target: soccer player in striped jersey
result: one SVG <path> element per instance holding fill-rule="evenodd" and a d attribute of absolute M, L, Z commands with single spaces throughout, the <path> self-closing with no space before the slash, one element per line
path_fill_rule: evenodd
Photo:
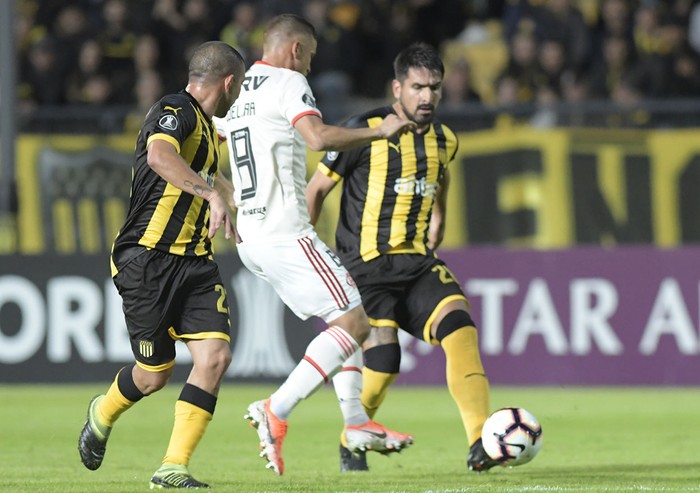
<path fill-rule="evenodd" d="M 225 289 L 212 255 L 211 238 L 223 225 L 228 239 L 233 234 L 231 189 L 229 181 L 217 179 L 220 143 L 211 117 L 224 115 L 240 92 L 245 72 L 245 63 L 237 51 L 225 43 L 215 41 L 201 44 L 194 52 L 189 65 L 188 84 L 184 90 L 164 97 L 150 108 L 137 139 L 129 209 L 126 221 L 114 243 L 111 258 L 113 280 L 122 298 L 127 327 L 136 364 L 122 368 L 105 394 L 92 398 L 78 445 L 82 463 L 90 470 L 96 470 L 102 463 L 108 438 L 117 419 L 142 398 L 163 388 L 172 374 L 175 361 L 175 340 L 183 340 L 192 355 L 193 367 L 175 405 L 175 419 L 169 444 L 161 466 L 151 477 L 151 488 L 205 488 L 207 484 L 195 479 L 188 470 L 189 461 L 213 416 L 221 380 L 230 362 L 230 320 Z"/>
<path fill-rule="evenodd" d="M 243 263 L 252 272 L 272 285 L 288 307 L 300 318 L 320 317 L 329 327 L 310 342 L 303 358 L 279 389 L 268 398 L 249 404 L 246 417 L 256 428 L 267 467 L 281 475 L 284 471 L 282 446 L 287 430 L 287 418 L 297 404 L 333 378 L 345 422 L 342 438 L 350 451 L 374 450 L 384 453 L 396 451 L 413 443 L 411 436 L 390 430 L 370 420 L 360 401 L 362 357 L 360 346 L 369 334 L 370 326 L 354 282 L 335 254 L 319 239 L 310 223 L 305 197 L 306 179 L 306 145 L 315 150 L 340 150 L 391 137 L 413 127 L 413 123 L 392 114 L 372 128 L 350 129 L 324 124 L 306 78 L 317 46 L 315 30 L 309 22 L 297 15 L 283 14 L 269 21 L 264 34 L 263 58 L 249 67 L 240 97 L 218 126 L 227 139 L 237 208 L 238 252 Z"/>
<path fill-rule="evenodd" d="M 309 183 L 307 194 L 311 223 L 315 224 L 325 198 L 337 183 L 343 181 L 340 215 L 335 233 L 338 254 L 358 285 L 372 328 L 371 335 L 363 346 L 365 358 L 362 401 L 369 416 L 373 417 L 384 399 L 389 387 L 399 374 L 401 354 L 397 330 L 401 329 L 426 342 L 441 345 L 446 355 L 446 375 L 448 388 L 459 409 L 470 447 L 467 459 L 467 469 L 481 472 L 497 464 L 485 454 L 480 439 L 482 426 L 489 413 L 489 386 L 480 358 L 475 325 L 470 316 L 468 302 L 456 278 L 435 253 L 444 233 L 446 196 L 449 180 L 448 165 L 456 155 L 458 143 L 455 133 L 435 118 L 445 68 L 437 52 L 427 44 L 416 43 L 399 53 L 394 62 L 393 105 L 376 109 L 350 119 L 348 128 L 375 128 L 382 119 L 395 114 L 418 124 L 414 131 L 377 141 L 348 151 L 326 153 Z M 355 458 L 341 446 L 341 470 L 367 470 L 366 457 Z"/>

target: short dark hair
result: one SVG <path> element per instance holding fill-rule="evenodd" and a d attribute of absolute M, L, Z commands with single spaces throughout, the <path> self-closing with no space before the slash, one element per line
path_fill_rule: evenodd
<path fill-rule="evenodd" d="M 278 15 L 270 20 L 267 24 L 264 33 L 265 38 L 272 34 L 280 34 L 287 37 L 290 37 L 294 34 L 307 34 L 315 39 L 319 39 L 317 33 L 313 25 L 306 19 L 298 15 L 289 13 L 288 13 Z"/>
<path fill-rule="evenodd" d="M 432 72 L 439 73 L 442 78 L 444 75 L 444 65 L 437 50 L 429 44 L 421 42 L 417 42 L 412 44 L 400 52 L 396 57 L 394 61 L 394 73 L 395 79 L 402 81 L 406 79 L 410 68 L 425 68 Z"/>
<path fill-rule="evenodd" d="M 205 79 L 223 78 L 232 73 L 237 78 L 242 78 L 245 72 L 245 61 L 241 55 L 237 50 L 226 43 L 219 41 L 208 41 L 198 46 L 195 50 L 190 60 L 189 67 L 189 79 Z"/>

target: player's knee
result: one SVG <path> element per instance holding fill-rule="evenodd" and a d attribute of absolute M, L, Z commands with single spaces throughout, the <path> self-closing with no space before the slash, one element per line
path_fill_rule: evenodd
<path fill-rule="evenodd" d="M 232 359 L 231 352 L 228 346 L 221 346 L 215 350 L 212 350 L 203 355 L 198 355 L 198 358 L 194 362 L 196 367 L 200 370 L 207 373 L 212 378 L 218 379 L 227 371 Z"/>
<path fill-rule="evenodd" d="M 369 349 L 377 346 L 398 343 L 398 329 L 391 327 L 376 327 L 372 326 L 369 336 L 363 345 L 363 349 Z"/>
<path fill-rule="evenodd" d="M 399 373 L 401 360 L 401 349 L 398 343 L 386 344 L 373 347 L 364 351 L 365 366 L 370 369 L 379 372 L 393 374 Z"/>
<path fill-rule="evenodd" d="M 443 317 L 436 328 L 434 337 L 437 341 L 441 341 L 446 337 L 460 328 L 469 327 L 476 327 L 468 312 L 461 310 L 453 310 Z"/>
<path fill-rule="evenodd" d="M 226 372 L 226 371 L 229 367 L 232 361 L 232 354 L 230 350 L 227 350 L 223 356 L 222 354 L 222 374 Z"/>
<path fill-rule="evenodd" d="M 154 378 L 148 380 L 145 386 L 145 390 L 143 392 L 144 395 L 149 395 L 154 393 L 160 390 L 166 386 L 169 379 L 169 377 L 166 378 L 162 375 L 157 374 Z"/>
<path fill-rule="evenodd" d="M 134 383 L 145 396 L 152 394 L 162 389 L 167 383 L 170 377 L 173 373 L 173 367 L 160 371 L 149 371 L 137 366 L 134 375 Z"/>
<path fill-rule="evenodd" d="M 217 371 L 220 377 L 224 375 L 230 365 L 232 361 L 232 355 L 230 350 L 222 352 L 223 353 L 219 355 L 218 360 Z"/>
<path fill-rule="evenodd" d="M 357 324 L 357 328 L 356 333 L 353 335 L 360 346 L 366 341 L 370 334 L 371 330 L 371 326 L 366 316 L 359 318 Z"/>
<path fill-rule="evenodd" d="M 230 351 L 226 352 L 222 351 L 215 354 L 211 359 L 210 370 L 212 374 L 219 378 L 225 373 L 231 363 L 232 359 Z"/>
<path fill-rule="evenodd" d="M 366 314 L 362 306 L 361 305 L 354 308 L 349 312 L 338 318 L 330 322 L 329 325 L 338 326 L 351 335 L 360 346 L 366 341 L 370 334 L 371 327 Z"/>

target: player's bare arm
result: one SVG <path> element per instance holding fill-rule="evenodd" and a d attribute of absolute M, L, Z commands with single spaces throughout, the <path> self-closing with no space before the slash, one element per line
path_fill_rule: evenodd
<path fill-rule="evenodd" d="M 234 238 L 238 244 L 241 240 L 237 232 L 235 225 L 235 219 L 237 215 L 237 208 L 233 196 L 234 189 L 231 178 L 226 176 L 221 169 L 214 183 L 214 187 L 219 193 L 221 197 L 225 198 L 225 202 L 227 210 L 227 214 L 224 221 L 225 229 L 225 238 L 228 239 Z"/>
<path fill-rule="evenodd" d="M 308 210 L 311 224 L 315 225 L 320 215 L 324 200 L 330 191 L 334 188 L 337 183 L 319 171 L 316 171 L 309 182 L 306 191 L 306 197 Z"/>
<path fill-rule="evenodd" d="M 223 170 L 220 170 L 214 183 L 214 187 L 220 194 L 224 199 L 231 212 L 235 215 L 237 208 L 234 201 L 233 196 L 234 190 L 231 178 L 225 174 Z"/>
<path fill-rule="evenodd" d="M 437 249 L 442 242 L 444 237 L 446 218 L 447 193 L 449 186 L 449 177 L 448 170 L 446 169 L 436 192 L 435 202 L 432 210 L 428 233 L 428 247 L 433 250 Z"/>
<path fill-rule="evenodd" d="M 213 188 L 196 173 L 190 167 L 179 154 L 172 144 L 163 140 L 154 140 L 148 147 L 148 154 L 147 161 L 149 166 L 162 178 L 170 184 L 189 194 L 201 197 L 209 202 L 210 216 L 209 238 L 212 238 L 223 223 L 226 215 L 226 205 L 219 192 Z"/>
<path fill-rule="evenodd" d="M 366 128 L 348 128 L 325 124 L 321 118 L 316 115 L 311 114 L 302 117 L 296 122 L 295 127 L 302 135 L 308 147 L 315 151 L 341 151 L 366 144 L 377 140 L 386 139 L 398 134 L 402 134 L 416 128 L 415 123 L 393 114 L 387 116 L 378 127 Z"/>

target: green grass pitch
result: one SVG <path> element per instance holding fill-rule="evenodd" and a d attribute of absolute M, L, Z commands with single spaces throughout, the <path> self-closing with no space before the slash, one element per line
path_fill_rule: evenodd
<path fill-rule="evenodd" d="M 248 402 L 267 396 L 274 387 L 226 384 L 222 389 L 215 416 L 190 465 L 195 477 L 211 483 L 215 492 L 553 492 L 700 491 L 700 393 L 699 389 L 623 388 L 596 389 L 580 388 L 493 388 L 492 408 L 519 405 L 533 412 L 543 424 L 544 442 L 540 454 L 529 464 L 513 468 L 500 468 L 478 475 L 465 471 L 466 441 L 458 414 L 446 388 L 394 387 L 376 419 L 388 426 L 415 434 L 416 444 L 398 456 L 369 455 L 370 472 L 341 474 L 338 465 L 338 440 L 342 419 L 331 388 L 325 388 L 298 406 L 291 418 L 285 446 L 286 474 L 277 478 L 257 455 L 257 436 L 242 418 Z M 101 385 L 0 385 L 0 492 L 147 492 L 150 475 L 158 467 L 167 444 L 172 423 L 173 407 L 180 385 L 175 383 L 141 402 L 122 417 L 113 431 L 102 468 L 92 473 L 80 464 L 76 446 L 89 398 L 106 390 L 108 383 Z"/>

